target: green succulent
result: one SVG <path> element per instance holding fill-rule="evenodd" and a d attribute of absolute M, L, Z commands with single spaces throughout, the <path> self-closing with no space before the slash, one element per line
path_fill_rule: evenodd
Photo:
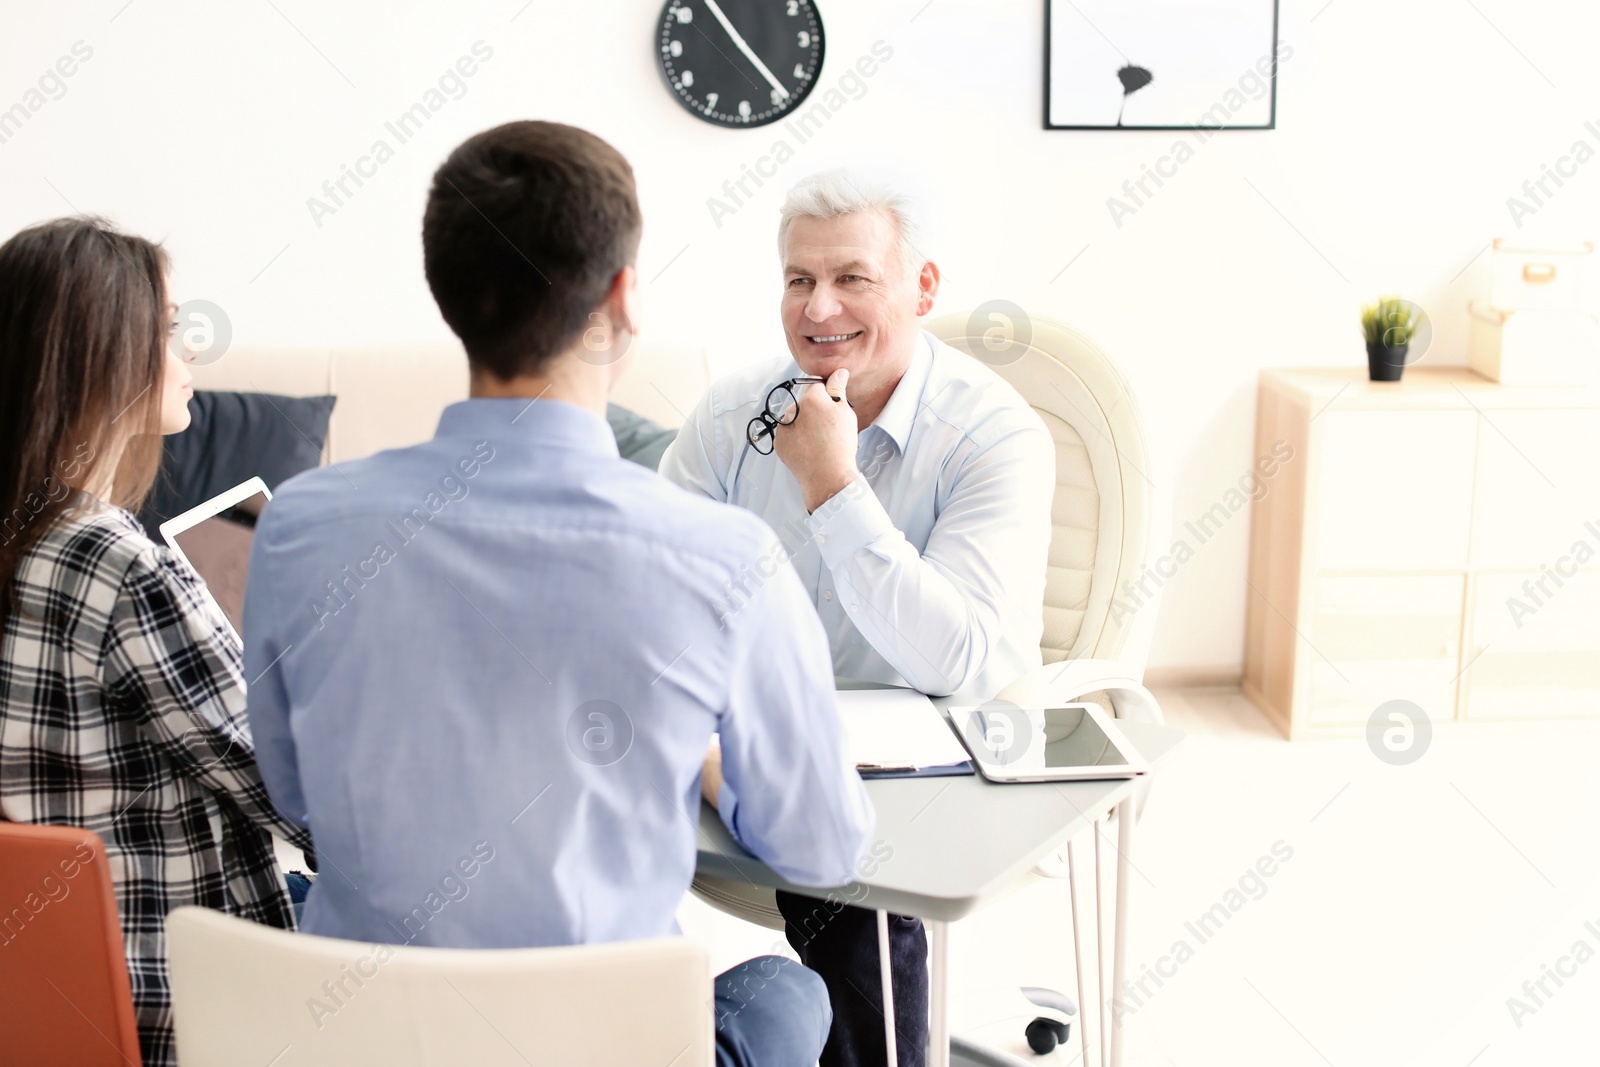
<path fill-rule="evenodd" d="M 1409 344 L 1420 323 L 1420 309 L 1415 305 L 1396 296 L 1384 296 L 1374 303 L 1364 305 L 1361 314 L 1361 322 L 1365 340 L 1370 344 L 1380 344 L 1395 347 Z"/>

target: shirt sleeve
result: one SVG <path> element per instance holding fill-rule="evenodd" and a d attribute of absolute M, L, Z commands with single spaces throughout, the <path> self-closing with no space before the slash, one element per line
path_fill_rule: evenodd
<path fill-rule="evenodd" d="M 1055 474 L 1053 443 L 1044 427 L 1022 428 L 970 453 L 957 473 L 922 553 L 901 534 L 862 474 L 818 508 L 807 521 L 846 613 L 868 642 L 912 687 L 932 695 L 957 694 L 976 679 L 1013 619 L 1021 612 L 1039 614 L 1048 559 Z"/>
<path fill-rule="evenodd" d="M 138 557 L 123 578 L 108 630 L 105 664 L 107 690 L 139 710 L 140 727 L 146 738 L 183 772 L 217 794 L 226 795 L 253 822 L 304 849 L 312 848 L 308 833 L 285 820 L 274 807 L 259 773 L 245 711 L 246 697 L 239 642 L 191 569 L 154 547 Z"/>
<path fill-rule="evenodd" d="M 720 719 L 723 781 L 718 800 L 719 814 L 735 839 L 788 881 L 803 886 L 837 886 L 852 881 L 871 834 L 875 818 L 864 786 L 847 757 L 837 708 L 830 652 L 821 623 L 776 538 L 769 539 L 755 573 L 772 573 L 728 619 L 732 639 L 729 701 Z"/>
<path fill-rule="evenodd" d="M 730 469 L 730 457 L 726 456 L 727 445 L 717 440 L 718 428 L 713 414 L 715 391 L 713 386 L 698 402 L 663 455 L 657 469 L 660 474 L 681 487 L 719 501 L 728 501 L 728 492 L 723 473 Z"/>
<path fill-rule="evenodd" d="M 283 676 L 283 658 L 292 648 L 283 636 L 286 620 L 274 594 L 283 584 L 271 549 L 272 507 L 270 503 L 259 520 L 252 548 L 244 609 L 244 632 L 247 636 L 243 661 L 252 678 L 248 696 L 248 720 L 255 739 L 258 765 L 271 797 L 287 818 L 302 826 L 310 826 L 309 812 L 299 775 L 297 753 L 290 725 L 290 708 Z"/>

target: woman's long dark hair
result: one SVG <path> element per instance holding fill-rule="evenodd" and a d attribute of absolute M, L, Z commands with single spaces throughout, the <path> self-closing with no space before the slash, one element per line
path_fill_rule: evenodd
<path fill-rule="evenodd" d="M 165 305 L 166 253 L 151 241 L 118 232 L 101 218 L 57 219 L 25 229 L 0 246 L 0 625 L 15 609 L 15 579 L 23 556 L 74 506 L 76 488 L 103 479 L 114 462 L 112 502 L 136 509 L 150 489 L 159 466 L 161 401 L 168 317 Z"/>

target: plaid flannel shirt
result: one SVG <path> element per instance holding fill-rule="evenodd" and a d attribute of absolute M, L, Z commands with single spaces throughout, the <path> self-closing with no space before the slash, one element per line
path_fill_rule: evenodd
<path fill-rule="evenodd" d="M 167 548 L 152 543 L 130 513 L 104 504 L 57 524 L 24 557 L 18 570 L 16 610 L 5 620 L 0 651 L 0 818 L 20 822 L 82 826 L 103 839 L 118 900 L 136 1017 L 147 1067 L 175 1063 L 164 918 L 177 906 L 199 905 L 289 930 L 296 924 L 268 831 L 309 849 L 309 835 L 277 814 L 257 771 L 247 721 L 240 645 L 194 571 Z"/>

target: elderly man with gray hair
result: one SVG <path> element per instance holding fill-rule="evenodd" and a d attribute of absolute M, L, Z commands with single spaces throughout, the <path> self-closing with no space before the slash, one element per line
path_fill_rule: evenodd
<path fill-rule="evenodd" d="M 909 198 L 885 186 L 833 170 L 805 178 L 790 191 L 782 208 L 778 240 L 783 276 L 781 314 L 790 356 L 764 362 L 715 383 L 662 459 L 660 472 L 685 487 L 754 511 L 771 524 L 810 595 L 830 640 L 836 677 L 894 684 L 980 703 L 1041 663 L 1042 608 L 1055 481 L 1054 444 L 1041 419 L 1012 387 L 983 363 L 938 341 L 919 327 L 939 292 L 940 269 L 917 248 L 921 238 Z M 790 944 L 828 984 L 835 1020 L 822 1060 L 823 1067 L 884 1063 L 885 1053 L 875 917 L 871 911 L 846 906 L 814 932 L 814 901 L 779 893 Z M 892 917 L 891 948 L 899 1061 L 920 1066 L 925 1061 L 928 1027 L 926 936 L 919 919 Z M 716 757 L 707 762 L 708 796 L 715 797 Z"/>

